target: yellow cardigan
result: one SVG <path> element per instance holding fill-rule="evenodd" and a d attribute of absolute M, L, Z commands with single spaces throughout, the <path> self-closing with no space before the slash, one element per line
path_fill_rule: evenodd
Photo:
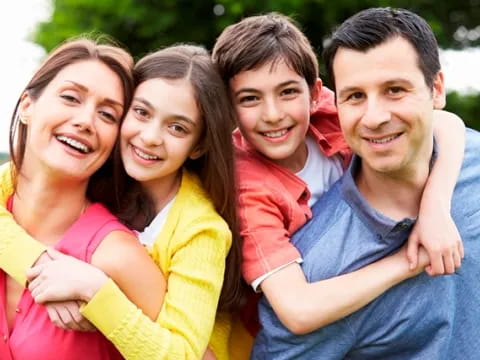
<path fill-rule="evenodd" d="M 228 341 L 230 329 L 230 320 L 227 314 L 216 314 L 218 300 L 223 280 L 226 256 L 231 245 L 231 233 L 226 223 L 216 212 L 196 176 L 184 171 L 180 188 L 169 212 L 163 229 L 153 245 L 150 254 L 167 278 L 167 291 L 162 308 L 156 322 L 144 315 L 121 291 L 111 279 L 81 311 L 103 333 L 109 338 L 127 360 L 172 359 L 200 359 L 208 345 L 214 352 L 218 360 L 228 359 Z M 2 232 L 0 239 L 0 266 L 20 283 L 25 284 L 25 270 L 31 266 L 45 248 L 30 237 L 14 223 L 11 214 L 0 206 L 0 228 Z M 3 166 L 0 170 L 1 192 L 1 204 L 5 204 L 6 198 L 13 192 L 8 168 Z"/>

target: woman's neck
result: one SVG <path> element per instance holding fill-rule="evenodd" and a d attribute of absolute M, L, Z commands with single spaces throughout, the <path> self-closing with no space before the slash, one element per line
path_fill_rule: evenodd
<path fill-rule="evenodd" d="M 88 205 L 86 197 L 87 182 L 69 181 L 52 181 L 45 176 L 37 175 L 26 177 L 19 173 L 13 204 L 12 213 L 17 223 L 21 226 L 31 235 L 45 244 L 50 245 L 55 244 L 68 229 L 82 214 Z"/>

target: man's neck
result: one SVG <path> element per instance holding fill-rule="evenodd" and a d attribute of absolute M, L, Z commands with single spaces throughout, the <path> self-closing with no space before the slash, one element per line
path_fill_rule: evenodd
<path fill-rule="evenodd" d="M 398 221 L 407 217 L 412 218 L 417 217 L 424 188 L 428 179 L 429 171 L 429 162 L 425 161 L 421 165 L 417 163 L 415 167 L 410 169 L 404 169 L 400 172 L 394 173 L 382 173 L 374 170 L 365 165 L 360 168 L 355 180 L 360 192 L 374 209 L 391 218 Z"/>

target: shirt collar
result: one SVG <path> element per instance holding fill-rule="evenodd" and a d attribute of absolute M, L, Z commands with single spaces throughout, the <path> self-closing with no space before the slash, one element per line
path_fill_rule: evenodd
<path fill-rule="evenodd" d="M 361 158 L 355 153 L 349 166 L 341 181 L 341 192 L 344 199 L 367 226 L 370 229 L 376 233 L 380 239 L 385 240 L 391 236 L 397 237 L 399 232 L 405 233 L 407 237 L 411 229 L 416 222 L 416 218 L 405 218 L 397 222 L 374 209 L 367 201 L 359 191 L 354 179 L 360 168 L 361 164 Z M 431 169 L 438 155 L 437 145 L 434 138 L 432 157 L 430 163 L 430 169 Z"/>

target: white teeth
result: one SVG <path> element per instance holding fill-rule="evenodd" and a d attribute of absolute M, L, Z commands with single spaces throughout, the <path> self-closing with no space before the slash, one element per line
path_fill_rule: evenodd
<path fill-rule="evenodd" d="M 133 147 L 136 154 L 143 159 L 148 160 L 159 160 L 159 157 L 150 155 L 143 152 L 139 149 L 137 147 Z"/>
<path fill-rule="evenodd" d="M 281 130 L 268 132 L 264 132 L 263 135 L 268 136 L 266 137 L 274 138 L 282 136 L 287 133 L 288 129 L 285 129 Z"/>
<path fill-rule="evenodd" d="M 379 139 L 369 139 L 370 142 L 377 144 L 384 144 L 398 137 L 400 135 L 396 134 L 398 135 L 393 135 L 385 138 Z"/>
<path fill-rule="evenodd" d="M 90 150 L 87 145 L 84 144 L 74 139 L 64 136 L 60 135 L 62 136 L 57 136 L 57 139 L 62 142 L 67 144 L 72 147 L 84 153 L 86 153 L 90 152 Z"/>

